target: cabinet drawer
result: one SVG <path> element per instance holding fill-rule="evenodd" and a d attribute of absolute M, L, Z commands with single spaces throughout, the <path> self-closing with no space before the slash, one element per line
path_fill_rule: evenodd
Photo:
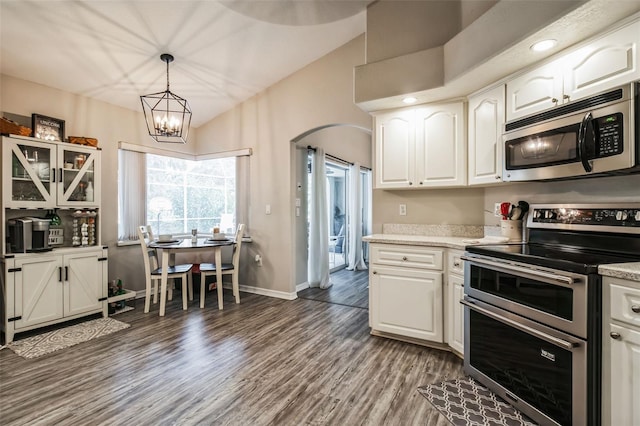
<path fill-rule="evenodd" d="M 618 321 L 640 327 L 640 288 L 634 288 L 622 285 L 614 281 L 610 286 L 610 302 L 611 318 Z"/>
<path fill-rule="evenodd" d="M 416 246 L 405 246 L 382 244 L 378 245 L 376 244 L 371 246 L 371 262 L 382 265 L 410 267 L 424 269 L 443 270 L 443 251 L 441 250 Z"/>
<path fill-rule="evenodd" d="M 447 269 L 449 273 L 453 273 L 461 275 L 464 275 L 464 264 L 461 258 L 464 252 L 459 250 L 448 250 L 447 255 Z"/>

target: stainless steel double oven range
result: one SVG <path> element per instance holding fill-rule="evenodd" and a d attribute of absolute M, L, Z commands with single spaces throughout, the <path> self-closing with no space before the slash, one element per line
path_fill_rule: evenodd
<path fill-rule="evenodd" d="M 527 219 L 528 243 L 467 246 L 465 256 L 465 348 L 464 367 L 466 372 L 540 424 L 563 425 L 599 425 L 601 420 L 602 278 L 598 273 L 598 265 L 640 261 L 640 203 L 621 205 L 533 205 Z"/>

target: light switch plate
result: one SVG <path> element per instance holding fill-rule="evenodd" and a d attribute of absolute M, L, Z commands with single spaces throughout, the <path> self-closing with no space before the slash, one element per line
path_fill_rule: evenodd
<path fill-rule="evenodd" d="M 501 217 L 501 207 L 500 209 L 501 203 L 495 203 L 494 206 L 494 216 L 497 217 Z"/>
<path fill-rule="evenodd" d="M 267 204 L 265 208 L 265 213 L 268 215 L 272 214 L 271 213 L 271 205 L 269 204 Z"/>
<path fill-rule="evenodd" d="M 399 207 L 399 215 L 404 216 L 406 216 L 407 212 L 406 208 L 406 204 L 400 204 Z"/>

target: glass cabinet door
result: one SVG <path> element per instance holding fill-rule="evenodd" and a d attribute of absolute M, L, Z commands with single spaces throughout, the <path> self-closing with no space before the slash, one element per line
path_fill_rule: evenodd
<path fill-rule="evenodd" d="M 56 201 L 55 187 L 56 183 L 55 166 L 55 159 L 56 145 L 41 142 L 3 138 L 3 154 L 4 180 L 5 203 L 6 207 L 39 208 L 50 208 L 55 207 Z"/>
<path fill-rule="evenodd" d="M 58 205 L 79 206 L 99 206 L 99 192 L 94 188 L 99 188 L 100 165 L 98 153 L 96 149 L 85 148 L 75 145 L 69 147 L 60 145 L 58 148 L 58 164 L 60 179 L 60 183 L 58 186 Z"/>

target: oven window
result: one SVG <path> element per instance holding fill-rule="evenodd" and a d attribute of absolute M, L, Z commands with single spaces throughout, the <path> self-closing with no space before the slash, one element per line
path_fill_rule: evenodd
<path fill-rule="evenodd" d="M 578 137 L 579 125 L 571 125 L 563 128 L 537 134 L 507 141 L 505 145 L 506 170 L 514 170 L 575 162 L 579 161 L 578 156 Z"/>
<path fill-rule="evenodd" d="M 566 425 L 572 424 L 572 353 L 478 313 L 470 309 L 470 340 L 469 357 L 471 365 L 510 392 L 561 424 Z"/>
<path fill-rule="evenodd" d="M 534 280 L 471 265 L 471 274 L 470 283 L 471 287 L 480 291 L 494 295 L 526 306 L 570 321 L 573 319 L 573 290 L 570 288 Z"/>

